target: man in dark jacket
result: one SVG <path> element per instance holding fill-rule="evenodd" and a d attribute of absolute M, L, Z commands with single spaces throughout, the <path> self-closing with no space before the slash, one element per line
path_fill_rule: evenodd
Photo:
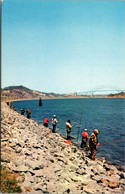
<path fill-rule="evenodd" d="M 96 153 L 97 147 L 101 144 L 99 143 L 98 142 L 97 136 L 99 132 L 96 128 L 93 133 L 90 135 L 89 142 L 89 146 L 91 151 L 91 155 L 90 156 L 92 160 L 95 160 Z"/>

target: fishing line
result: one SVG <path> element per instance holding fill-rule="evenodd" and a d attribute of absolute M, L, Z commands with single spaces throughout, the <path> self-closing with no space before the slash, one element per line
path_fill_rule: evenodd
<path fill-rule="evenodd" d="M 79 126 L 78 129 L 77 137 L 76 141 L 78 144 L 79 135 L 81 124 L 83 113 L 83 108 L 82 110 L 80 120 Z"/>
<path fill-rule="evenodd" d="M 124 141 L 125 139 L 125 138 L 123 139 L 121 139 L 108 142 L 101 143 L 100 145 L 103 145 L 112 143 L 120 141 Z"/>

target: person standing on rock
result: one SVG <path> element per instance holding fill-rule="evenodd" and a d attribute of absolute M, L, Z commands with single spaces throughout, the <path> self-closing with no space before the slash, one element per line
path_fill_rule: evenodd
<path fill-rule="evenodd" d="M 96 153 L 97 147 L 101 144 L 99 143 L 98 142 L 97 136 L 99 132 L 98 129 L 93 130 L 95 131 L 90 135 L 89 141 L 89 145 L 91 152 L 90 158 L 93 160 L 95 160 Z"/>
<path fill-rule="evenodd" d="M 27 116 L 27 118 L 31 118 L 31 110 L 28 108 L 26 112 Z"/>
<path fill-rule="evenodd" d="M 67 140 L 71 140 L 70 139 L 71 128 L 74 126 L 70 124 L 72 122 L 69 120 L 65 123 L 66 127 L 67 135 Z"/>
<path fill-rule="evenodd" d="M 56 114 L 55 116 L 54 114 L 52 120 L 53 128 L 52 132 L 55 133 L 56 127 L 56 126 L 58 122 L 56 118 Z"/>
<path fill-rule="evenodd" d="M 16 107 L 14 105 L 13 110 L 16 111 Z"/>
<path fill-rule="evenodd" d="M 25 111 L 24 107 L 23 110 L 21 107 L 21 115 L 24 115 Z"/>
<path fill-rule="evenodd" d="M 49 120 L 48 117 L 44 119 L 44 121 L 43 125 L 46 127 L 48 127 Z"/>
<path fill-rule="evenodd" d="M 84 129 L 83 133 L 82 134 L 82 138 L 81 147 L 82 149 L 84 145 L 85 148 L 88 148 L 87 144 L 89 136 L 88 137 L 87 129 Z"/>

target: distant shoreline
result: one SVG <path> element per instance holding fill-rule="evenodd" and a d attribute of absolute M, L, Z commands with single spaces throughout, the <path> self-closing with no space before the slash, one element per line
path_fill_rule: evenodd
<path fill-rule="evenodd" d="M 46 100 L 47 98 L 47 100 L 51 99 L 49 100 L 54 99 L 81 99 L 79 98 L 84 99 L 82 98 L 86 99 L 90 98 L 88 99 L 94 98 L 92 99 L 97 98 L 102 98 L 109 99 L 113 98 L 111 99 L 116 98 L 114 99 L 119 98 L 119 99 L 122 98 L 121 99 L 125 98 L 124 96 L 120 96 L 120 97 L 116 96 L 112 97 L 114 96 L 96 96 L 92 97 L 78 96 L 70 96 L 66 97 L 51 97 L 53 98 L 49 97 L 41 97 L 42 100 Z M 2 101 L 4 102 L 8 102 L 6 101 L 10 102 L 19 101 L 34 100 L 39 100 L 39 98 L 21 98 L 17 99 L 10 99 L 6 100 L 8 99 L 4 100 Z"/>

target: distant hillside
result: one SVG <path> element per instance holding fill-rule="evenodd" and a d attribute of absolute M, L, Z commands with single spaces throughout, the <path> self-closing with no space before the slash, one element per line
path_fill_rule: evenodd
<path fill-rule="evenodd" d="M 108 97 L 121 98 L 125 98 L 125 92 L 121 92 L 117 94 L 109 94 Z"/>
<path fill-rule="evenodd" d="M 41 98 L 39 97 L 44 98 L 51 98 L 60 97 L 62 96 L 57 94 L 51 93 L 46 93 L 33 90 L 32 90 L 21 85 L 19 86 L 11 86 L 3 88 L 1 94 L 2 94 L 2 98 L 15 99 L 32 99 Z"/>

